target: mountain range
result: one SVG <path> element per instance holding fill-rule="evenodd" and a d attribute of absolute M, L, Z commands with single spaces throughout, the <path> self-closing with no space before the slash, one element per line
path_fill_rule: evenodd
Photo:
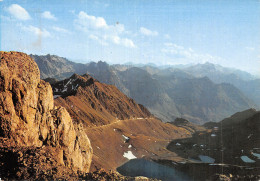
<path fill-rule="evenodd" d="M 52 55 L 41 56 L 31 55 L 35 60 L 41 71 L 41 78 L 53 78 L 60 80 L 67 78 L 75 73 L 79 74 L 83 74 L 87 73 L 103 83 L 114 85 L 125 94 L 148 108 L 150 112 L 165 122 L 169 122 L 178 117 L 183 117 L 195 123 L 204 123 L 210 121 L 219 121 L 231 115 L 236 112 L 244 110 L 259 105 L 259 88 L 258 84 L 259 80 L 254 78 L 253 76 L 245 72 L 231 69 L 208 63 L 181 67 L 176 68 L 172 67 L 156 67 L 153 65 L 142 66 L 128 65 L 109 65 L 102 61 L 85 64 L 74 63 L 64 58 Z M 45 80 L 51 83 L 55 83 L 53 79 Z M 235 76 L 237 81 L 233 81 Z"/>
<path fill-rule="evenodd" d="M 40 79 L 40 71 L 34 60 L 24 53 L 16 52 L 0 52 L 0 131 L 0 178 L 17 180 L 24 179 L 44 180 L 63 179 L 72 179 L 76 180 L 83 179 L 99 180 L 111 178 L 120 178 L 124 180 L 138 180 L 138 178 L 124 177 L 110 172 L 129 160 L 135 158 L 164 155 L 166 145 L 173 139 L 191 137 L 191 132 L 171 124 L 164 123 L 155 117 L 144 107 L 122 93 L 114 86 L 101 83 L 86 73 L 82 76 L 75 74 L 69 78 L 51 85 Z M 97 171 L 103 168 L 107 171 Z"/>
<path fill-rule="evenodd" d="M 217 180 L 221 178 L 232 179 L 256 180 L 260 178 L 258 170 L 259 164 L 259 111 L 252 109 L 237 113 L 219 122 L 208 122 L 203 125 L 196 125 L 183 118 L 178 118 L 173 121 L 165 123 L 160 120 L 145 107 L 123 93 L 116 86 L 103 83 L 88 74 L 79 75 L 75 74 L 63 80 L 58 81 L 52 78 L 47 79 L 53 83 L 51 85 L 40 78 L 40 71 L 35 61 L 24 53 L 16 52 L 0 52 L 0 169 L 0 178 L 19 180 L 23 179 L 44 180 L 66 179 L 75 180 L 147 180 L 151 179 L 134 176 L 145 175 L 157 178 L 175 178 L 179 174 L 180 178 L 189 178 L 189 180 Z M 183 92 L 183 87 L 191 89 L 195 86 L 198 94 L 207 94 L 208 90 L 204 93 L 205 86 L 201 87 L 200 82 L 210 82 L 215 89 L 223 89 L 226 95 L 235 88 L 229 84 L 215 84 L 206 77 L 200 78 L 195 78 L 182 71 L 165 71 L 152 74 L 137 67 L 132 67 L 120 72 L 120 79 L 109 79 L 116 80 L 130 92 L 136 91 L 133 87 L 137 85 L 141 87 L 155 88 L 153 84 L 168 86 L 147 93 L 152 96 L 160 90 L 172 97 L 170 90 L 177 95 Z M 103 70 L 99 74 L 101 78 L 104 67 L 112 68 L 103 62 L 99 62 L 103 68 L 92 63 L 96 70 Z M 163 175 L 146 174 L 157 172 L 159 167 L 163 169 Z M 228 95 L 225 100 L 240 100 L 232 95 Z M 133 73 L 137 75 L 140 80 L 132 77 Z M 202 106 L 205 100 L 200 96 Z M 156 99 L 149 99 L 152 105 Z M 146 172 L 141 172 L 145 166 Z M 175 90 L 172 85 L 179 87 Z M 139 81 L 148 79 L 148 82 Z M 164 82 L 159 80 L 163 77 Z M 120 176 L 119 172 L 125 174 Z"/>

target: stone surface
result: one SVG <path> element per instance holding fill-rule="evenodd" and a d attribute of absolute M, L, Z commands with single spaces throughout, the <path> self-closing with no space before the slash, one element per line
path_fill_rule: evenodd
<path fill-rule="evenodd" d="M 31 146 L 38 147 L 49 146 L 57 148 L 60 152 L 59 156 L 54 157 L 58 162 L 75 171 L 79 170 L 87 172 L 90 166 L 92 158 L 92 149 L 88 137 L 79 127 L 79 125 L 73 125 L 73 123 L 68 112 L 62 107 L 54 107 L 53 93 L 50 84 L 40 80 L 40 72 L 38 66 L 30 57 L 23 53 L 15 52 L 0 52 L 0 137 L 6 138 L 16 146 L 23 147 L 27 147 Z"/>

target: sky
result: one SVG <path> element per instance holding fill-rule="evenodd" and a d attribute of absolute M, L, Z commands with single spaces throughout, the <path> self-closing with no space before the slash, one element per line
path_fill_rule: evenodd
<path fill-rule="evenodd" d="M 129 62 L 138 63 L 153 63 L 159 65 L 192 64 L 210 62 L 224 66 L 236 68 L 260 75 L 260 0 L 167 0 L 161 1 L 155 0 L 59 0 L 0 0 L 0 49 L 4 51 L 20 51 L 30 54 L 36 54 L 41 55 L 52 54 L 67 58 L 70 60 L 83 63 L 102 60 L 112 64 Z"/>

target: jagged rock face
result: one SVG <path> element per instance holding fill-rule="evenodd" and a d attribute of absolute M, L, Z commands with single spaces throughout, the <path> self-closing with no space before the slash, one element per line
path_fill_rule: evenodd
<path fill-rule="evenodd" d="M 80 125 L 76 125 L 74 126 L 69 114 L 64 107 L 54 107 L 54 103 L 51 85 L 40 79 L 40 72 L 38 66 L 30 57 L 23 53 L 15 52 L 1 52 L 0 56 L 0 136 L 6 138 L 15 143 L 16 146 L 33 146 L 40 147 L 44 145 L 60 148 L 63 155 L 60 160 L 60 163 L 75 170 L 88 171 L 92 157 L 92 149 L 88 138 L 84 132 L 80 129 Z"/>

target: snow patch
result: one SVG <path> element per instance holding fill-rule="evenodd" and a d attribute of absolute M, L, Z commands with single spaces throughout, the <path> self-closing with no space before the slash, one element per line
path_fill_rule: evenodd
<path fill-rule="evenodd" d="M 177 147 L 178 146 L 182 145 L 180 143 L 176 143 Z"/>
<path fill-rule="evenodd" d="M 256 159 L 260 159 L 260 154 L 258 153 L 253 153 L 255 152 L 251 153 L 258 158 Z"/>
<path fill-rule="evenodd" d="M 124 135 L 122 135 L 122 136 L 127 142 L 130 138 Z"/>
<path fill-rule="evenodd" d="M 62 95 L 55 95 L 53 96 L 54 98 L 55 99 L 61 96 Z"/>
<path fill-rule="evenodd" d="M 255 161 L 251 159 L 247 156 L 243 156 L 239 157 L 241 158 L 243 162 L 248 163 L 255 163 Z"/>
<path fill-rule="evenodd" d="M 124 152 L 123 157 L 124 157 L 130 160 L 133 159 L 138 158 L 134 155 L 133 154 L 131 151 L 127 151 L 129 152 Z"/>
<path fill-rule="evenodd" d="M 67 91 L 67 87 L 65 87 L 62 91 L 62 92 L 66 92 Z"/>
<path fill-rule="evenodd" d="M 68 83 L 69 85 L 71 81 L 71 78 L 65 85 L 64 87 L 67 87 Z"/>
<path fill-rule="evenodd" d="M 128 147 L 128 148 L 132 148 L 132 147 L 131 143 Z"/>
<path fill-rule="evenodd" d="M 205 163 L 214 163 L 215 161 L 215 159 L 208 156 L 203 155 L 199 155 L 200 160 Z"/>

